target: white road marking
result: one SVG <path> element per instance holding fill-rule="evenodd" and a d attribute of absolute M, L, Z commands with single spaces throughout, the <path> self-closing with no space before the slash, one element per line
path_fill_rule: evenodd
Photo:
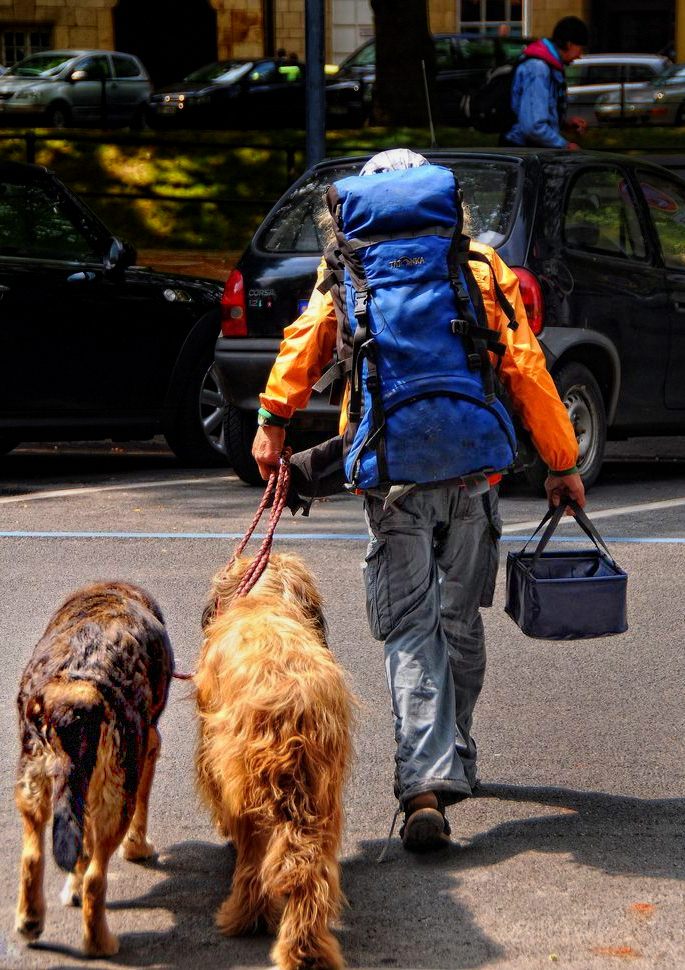
<path fill-rule="evenodd" d="M 606 509 L 592 510 L 587 512 L 593 522 L 598 519 L 604 519 L 641 512 L 658 511 L 663 509 L 676 507 L 685 505 L 685 497 L 671 499 Z M 540 519 L 509 524 L 503 527 L 503 533 L 516 533 L 530 529 L 535 529 L 539 524 Z M 571 516 L 566 516 L 561 520 L 561 524 L 569 525 L 573 520 Z"/>
<path fill-rule="evenodd" d="M 215 476 L 201 477 L 183 479 L 163 480 L 115 485 L 95 486 L 87 486 L 72 488 L 57 489 L 48 491 L 27 493 L 18 495 L 0 497 L 0 505 L 21 503 L 29 501 L 58 498 L 80 496 L 112 491 L 125 491 L 158 487 L 170 487 L 176 485 L 188 485 L 219 481 L 228 476 L 219 475 Z"/>

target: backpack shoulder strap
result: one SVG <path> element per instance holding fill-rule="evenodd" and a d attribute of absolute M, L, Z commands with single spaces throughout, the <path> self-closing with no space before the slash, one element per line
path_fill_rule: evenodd
<path fill-rule="evenodd" d="M 473 261 L 483 262 L 488 266 L 493 281 L 496 298 L 501 308 L 507 317 L 508 321 L 508 328 L 514 331 L 519 327 L 514 308 L 504 294 L 499 284 L 495 273 L 487 257 L 483 254 L 469 248 L 466 254 L 466 262 Z"/>

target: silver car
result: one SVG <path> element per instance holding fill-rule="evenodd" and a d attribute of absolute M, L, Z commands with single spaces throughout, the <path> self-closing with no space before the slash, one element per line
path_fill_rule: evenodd
<path fill-rule="evenodd" d="M 141 125 L 145 122 L 147 100 L 152 90 L 150 79 L 141 62 L 130 54 L 98 50 L 54 50 L 34 54 L 13 65 L 0 79 L 0 125 L 11 120 L 27 122 L 37 119 L 52 127 L 64 127 L 74 124 L 97 124 L 102 126 Z"/>
<path fill-rule="evenodd" d="M 638 123 L 656 125 L 685 125 L 685 64 L 676 64 L 669 67 L 651 83 L 641 85 L 621 97 L 619 92 L 605 95 L 598 99 L 595 109 L 597 120 L 606 123 L 632 121 Z"/>
<path fill-rule="evenodd" d="M 568 88 L 568 116 L 583 117 L 590 126 L 602 120 L 596 113 L 595 108 L 598 98 L 608 95 L 618 97 L 619 102 L 637 88 L 659 76 L 670 65 L 668 59 L 660 55 L 638 54 L 591 54 L 579 58 L 567 67 L 565 72 Z"/>

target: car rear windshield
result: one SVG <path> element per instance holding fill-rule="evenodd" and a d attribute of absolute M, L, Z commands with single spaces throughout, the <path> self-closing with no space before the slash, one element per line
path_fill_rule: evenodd
<path fill-rule="evenodd" d="M 57 74 L 66 63 L 74 59 L 73 53 L 68 55 L 51 53 L 31 55 L 14 65 L 6 75 L 33 77 L 48 77 Z"/>
<path fill-rule="evenodd" d="M 187 76 L 184 80 L 194 82 L 207 82 L 218 81 L 224 83 L 231 83 L 239 79 L 246 74 L 253 66 L 253 62 L 237 61 L 224 61 L 210 64 L 198 69 Z"/>
<path fill-rule="evenodd" d="M 439 163 L 455 170 L 464 195 L 465 230 L 473 239 L 496 248 L 504 242 L 512 227 L 518 204 L 519 167 L 515 160 L 471 158 L 440 159 Z M 350 163 L 316 172 L 298 186 L 284 200 L 261 229 L 255 241 L 257 248 L 267 252 L 309 254 L 320 254 L 325 247 L 328 216 L 323 197 L 329 185 L 339 179 L 358 172 L 363 160 L 356 164 Z"/>

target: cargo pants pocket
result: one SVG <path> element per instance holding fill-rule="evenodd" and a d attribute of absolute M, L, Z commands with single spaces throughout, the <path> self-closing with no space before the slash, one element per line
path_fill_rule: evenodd
<path fill-rule="evenodd" d="M 387 551 L 384 539 L 373 536 L 370 541 L 365 559 L 364 570 L 364 578 L 366 593 L 366 604 L 368 621 L 372 635 L 376 640 L 383 641 L 387 638 L 392 628 L 388 585 L 387 580 L 386 559 Z"/>
<path fill-rule="evenodd" d="M 488 524 L 484 544 L 485 549 L 484 554 L 485 561 L 484 580 L 480 600 L 480 607 L 491 607 L 493 602 L 499 566 L 499 543 L 502 532 L 502 523 L 498 509 L 498 499 L 496 491 L 492 489 L 490 493 L 482 496 L 483 503 Z"/>

